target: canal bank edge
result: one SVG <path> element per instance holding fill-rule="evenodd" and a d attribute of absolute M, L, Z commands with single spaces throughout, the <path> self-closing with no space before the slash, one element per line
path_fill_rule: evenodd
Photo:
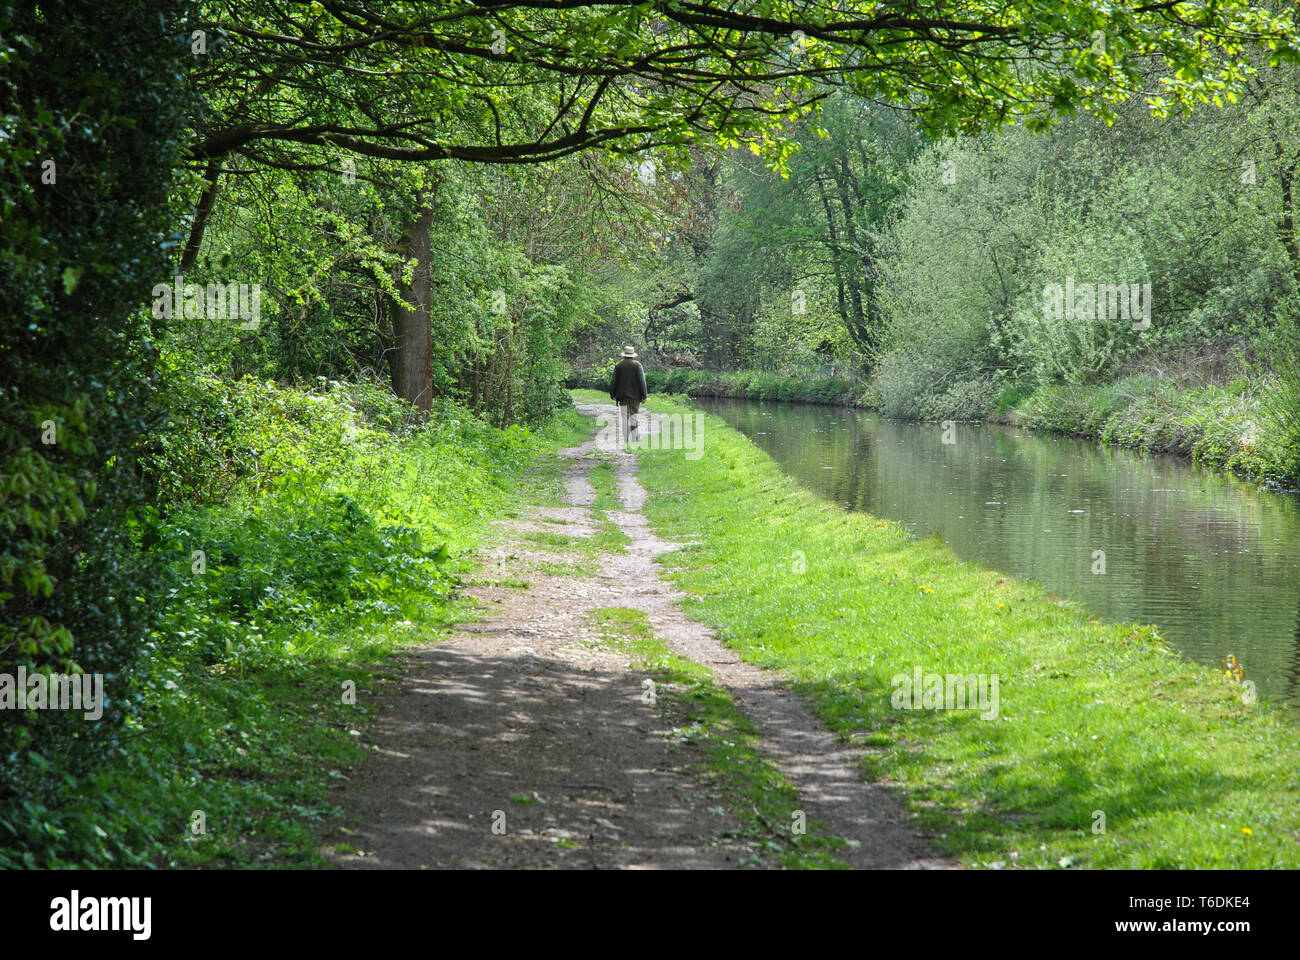
<path fill-rule="evenodd" d="M 749 662 L 788 673 L 832 732 L 861 747 L 863 776 L 898 786 L 917 825 L 944 851 L 975 867 L 1279 868 L 1300 866 L 1300 732 L 1280 711 L 1254 699 L 1249 683 L 1176 657 L 1149 626 L 1103 624 L 1039 588 L 959 560 L 941 542 L 913 540 L 899 525 L 864 514 L 844 512 L 799 487 L 764 453 L 717 417 L 705 414 L 703 456 L 689 461 L 679 449 L 641 452 L 640 472 L 651 497 L 645 508 L 656 534 L 694 545 L 661 561 L 688 595 L 687 614 L 718 629 L 723 640 Z M 933 699 L 900 697 L 898 678 L 920 671 L 923 677 L 998 680 L 997 716 L 951 703 L 946 689 Z M 682 403 L 656 396 L 649 405 L 654 414 L 696 412 Z"/>
<path fill-rule="evenodd" d="M 951 420 L 974 422 L 989 420 L 1044 434 L 1074 437 L 1143 452 L 1178 456 L 1237 477 L 1277 489 L 1300 489 L 1300 438 L 1288 438 L 1262 427 L 1258 398 L 1261 384 L 1241 378 L 1227 384 L 1180 388 L 1167 381 L 1138 376 L 1111 383 L 1087 386 L 1041 387 L 1028 394 L 1008 388 L 984 417 L 954 411 Z M 688 369 L 651 369 L 646 372 L 650 393 L 850 407 L 921 422 L 939 422 L 943 419 L 883 413 L 873 385 L 847 377 L 790 376 L 747 370 L 718 373 Z M 595 380 L 577 376 L 569 385 L 600 389 Z"/>

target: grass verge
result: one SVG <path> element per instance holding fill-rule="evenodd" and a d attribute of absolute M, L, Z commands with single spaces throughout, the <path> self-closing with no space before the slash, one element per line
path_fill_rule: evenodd
<path fill-rule="evenodd" d="M 788 671 L 823 721 L 841 737 L 863 743 L 863 775 L 902 786 L 917 827 L 970 867 L 1293 868 L 1300 865 L 1300 731 L 1280 712 L 1253 700 L 1249 687 L 1230 675 L 1178 659 L 1149 626 L 1099 623 L 1080 608 L 1023 582 L 959 561 L 942 543 L 912 539 L 899 525 L 864 514 L 845 512 L 803 490 L 747 439 L 709 415 L 702 458 L 688 461 L 681 451 L 651 451 L 640 456 L 640 476 L 650 495 L 645 510 L 659 535 L 694 545 L 663 558 L 681 588 L 691 594 L 687 614 L 717 628 L 722 639 L 753 664 Z M 969 709 L 911 709 L 894 695 L 918 666 L 924 675 L 999 678 L 999 705 L 993 719 Z M 686 412 L 670 399 L 656 398 L 655 412 Z"/>
<path fill-rule="evenodd" d="M 1223 385 L 1209 385 L 1187 388 L 1150 376 L 1133 376 L 1112 384 L 1092 386 L 1042 387 L 1021 402 L 1010 417 L 1016 424 L 1032 430 L 1084 437 L 1128 448 L 1185 456 L 1201 464 L 1270 486 L 1293 487 L 1300 483 L 1300 460 L 1293 428 L 1279 422 L 1272 409 L 1281 383 L 1240 378 Z"/>

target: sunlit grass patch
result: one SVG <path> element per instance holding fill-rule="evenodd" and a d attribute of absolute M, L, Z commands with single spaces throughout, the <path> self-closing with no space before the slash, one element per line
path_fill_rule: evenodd
<path fill-rule="evenodd" d="M 521 539 L 540 546 L 549 547 L 571 548 L 575 546 L 577 538 L 567 535 L 546 531 L 530 531 L 519 534 Z"/>
<path fill-rule="evenodd" d="M 546 576 L 565 577 L 584 577 L 593 574 L 596 570 L 596 566 L 589 562 L 566 562 L 536 561 L 530 567 L 538 573 Z"/>
<path fill-rule="evenodd" d="M 1222 672 L 1178 659 L 1150 627 L 1098 623 L 1085 610 L 1023 582 L 959 561 L 937 540 L 914 540 L 895 524 L 828 504 L 801 489 L 751 442 L 709 416 L 709 441 L 699 462 L 650 452 L 640 457 L 642 482 L 651 493 L 645 510 L 659 535 L 700 544 L 662 558 L 679 585 L 694 597 L 684 607 L 752 662 L 789 672 L 829 728 L 863 746 L 863 768 L 871 778 L 903 784 L 919 827 L 936 835 L 939 846 L 971 865 L 1145 867 L 1271 867 L 1300 865 L 1300 734 L 1285 714 L 1249 701 L 1248 689 Z M 962 710 L 894 708 L 894 680 L 919 666 L 934 674 L 998 676 L 1001 700 L 995 720 Z"/>

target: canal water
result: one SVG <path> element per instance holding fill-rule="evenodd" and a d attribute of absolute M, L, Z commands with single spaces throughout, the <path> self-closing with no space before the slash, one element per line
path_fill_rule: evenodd
<path fill-rule="evenodd" d="M 1039 583 L 1055 594 L 1077 600 L 1105 620 L 1153 623 L 1170 646 L 1191 659 L 1216 666 L 1230 653 L 1238 659 L 1262 696 L 1300 710 L 1300 496 L 1268 492 L 1175 458 L 1142 455 L 1067 438 L 1042 437 L 999 425 L 957 424 L 946 437 L 942 425 L 888 420 L 872 414 L 832 407 L 702 399 L 696 402 L 745 434 L 807 488 L 840 505 L 897 521 L 919 536 L 939 536 L 961 557 Z"/>

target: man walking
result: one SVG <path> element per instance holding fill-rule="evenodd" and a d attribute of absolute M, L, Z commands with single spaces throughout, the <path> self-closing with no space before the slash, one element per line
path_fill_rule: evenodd
<path fill-rule="evenodd" d="M 619 405 L 620 417 L 623 421 L 621 433 L 625 444 L 630 437 L 635 430 L 635 417 L 641 404 L 647 400 L 647 388 L 643 366 L 636 359 L 637 355 L 633 347 L 626 346 L 619 361 L 614 368 L 609 387 L 609 396 Z"/>

